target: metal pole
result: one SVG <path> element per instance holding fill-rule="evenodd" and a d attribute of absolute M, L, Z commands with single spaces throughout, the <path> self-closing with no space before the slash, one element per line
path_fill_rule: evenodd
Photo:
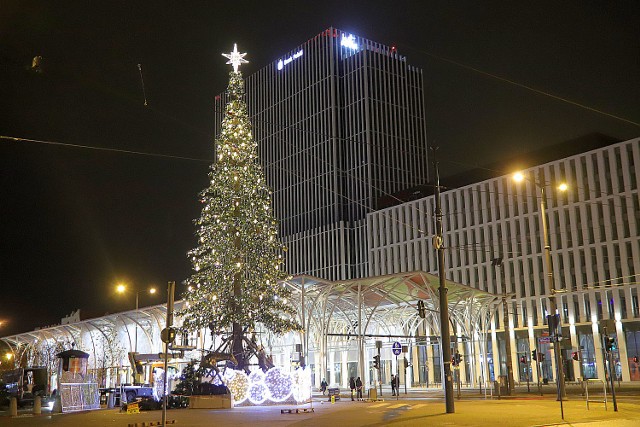
<path fill-rule="evenodd" d="M 137 332 L 138 326 L 137 322 L 134 322 L 135 331 L 135 335 L 134 352 L 137 353 L 137 336 L 138 336 Z M 139 308 L 139 291 L 136 291 L 136 306 L 135 304 L 136 315 Z M 135 372 L 134 375 L 136 375 Z"/>
<path fill-rule="evenodd" d="M 168 362 L 169 354 L 168 356 L 169 344 L 164 342 L 164 371 L 163 392 L 162 415 L 162 426 L 166 426 L 167 395 L 168 371 Z M 172 327 L 173 317 L 174 293 L 175 289 L 175 282 L 169 282 L 167 292 L 167 302 L 166 325 L 167 330 Z"/>
<path fill-rule="evenodd" d="M 445 282 L 442 213 L 440 198 L 439 171 L 434 149 L 434 164 L 436 177 L 435 198 L 435 205 L 436 233 L 434 245 L 437 250 L 438 260 L 439 288 L 439 298 L 441 341 L 442 362 L 444 369 L 444 386 L 446 409 L 446 413 L 455 413 L 451 365 L 451 348 L 449 324 L 449 312 L 446 282 Z"/>
<path fill-rule="evenodd" d="M 393 388 L 395 388 L 397 400 L 399 400 L 399 377 L 400 379 L 399 373 L 400 373 L 398 361 L 398 355 L 396 355 L 396 371 L 397 369 L 396 379 L 393 379 L 394 383 Z"/>
<path fill-rule="evenodd" d="M 550 315 L 554 315 L 558 312 L 556 298 L 556 291 L 552 268 L 549 238 L 549 233 L 547 221 L 544 176 L 543 172 L 540 172 L 537 185 L 541 189 L 540 213 L 543 231 L 544 253 L 545 264 L 547 271 L 546 277 L 547 281 L 546 287 L 549 293 Z M 553 346 L 556 365 L 557 399 L 561 401 L 565 396 L 564 373 L 563 369 L 562 354 L 559 343 L 556 339 Z"/>
<path fill-rule="evenodd" d="M 617 407 L 617 403 L 615 391 L 615 384 L 613 376 L 615 374 L 615 370 L 613 367 L 613 358 L 612 351 L 607 348 L 607 342 L 608 338 L 606 325 L 603 329 L 604 333 L 604 336 L 602 340 L 604 345 L 602 346 L 605 350 L 607 357 L 608 371 L 612 397 L 614 409 L 615 413 L 618 411 Z M 606 390 L 606 384 L 605 387 Z"/>
<path fill-rule="evenodd" d="M 381 349 L 377 344 L 377 351 L 379 364 L 380 364 L 377 370 L 380 395 L 381 397 L 382 395 L 382 379 L 381 375 L 382 361 L 380 357 L 381 353 Z"/>
<path fill-rule="evenodd" d="M 513 368 L 511 348 L 510 331 L 510 326 L 508 308 L 507 297 L 506 299 L 506 292 L 503 296 L 503 315 L 504 319 L 505 341 L 506 364 L 507 374 L 507 394 L 510 395 L 512 394 L 514 387 L 514 381 Z M 503 267 L 501 263 L 499 267 L 502 273 L 503 271 Z M 504 278 L 504 273 L 500 275 Z M 503 288 L 503 292 L 506 290 Z"/>

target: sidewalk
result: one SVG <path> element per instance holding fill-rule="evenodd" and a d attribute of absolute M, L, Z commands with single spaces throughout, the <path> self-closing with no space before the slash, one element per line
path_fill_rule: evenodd
<path fill-rule="evenodd" d="M 614 412 L 611 404 L 605 412 L 604 404 L 591 404 L 591 410 L 587 410 L 584 401 L 574 400 L 563 402 L 565 416 L 563 421 L 560 414 L 560 405 L 554 399 L 526 398 L 503 400 L 455 400 L 455 413 L 446 414 L 443 399 L 426 400 L 419 398 L 402 398 L 398 401 L 389 399 L 379 402 L 355 402 L 345 399 L 332 404 L 324 400 L 315 400 L 313 404 L 314 412 L 297 414 L 281 413 L 281 409 L 291 408 L 291 406 L 245 407 L 224 410 L 188 409 L 171 410 L 167 412 L 167 420 L 174 420 L 177 427 L 201 427 L 213 425 L 228 426 L 275 426 L 295 427 L 348 425 L 352 427 L 394 426 L 401 427 L 433 425 L 447 425 L 475 427 L 522 427 L 560 425 L 583 426 L 628 427 L 640 425 L 640 406 L 636 401 L 620 403 L 618 412 Z M 137 414 L 126 414 L 114 409 L 71 414 L 34 416 L 25 415 L 16 418 L 0 417 L 0 426 L 45 426 L 50 425 L 75 427 L 104 426 L 123 427 L 148 425 L 161 419 L 161 411 L 150 411 Z"/>

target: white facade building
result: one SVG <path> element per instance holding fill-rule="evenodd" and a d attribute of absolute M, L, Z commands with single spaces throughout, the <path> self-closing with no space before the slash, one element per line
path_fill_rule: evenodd
<path fill-rule="evenodd" d="M 640 174 L 640 139 L 634 139 L 545 164 L 523 171 L 529 182 L 517 184 L 509 174 L 441 193 L 443 216 L 447 279 L 475 288 L 508 297 L 512 358 L 516 381 L 525 381 L 530 368 L 533 381 L 538 377 L 537 369 L 529 363 L 533 349 L 546 355 L 539 374 L 545 379 L 553 380 L 554 364 L 545 335 L 550 293 L 545 287 L 544 249 L 540 207 L 540 189 L 534 184 L 541 176 L 546 187 L 548 225 L 557 303 L 563 327 L 563 350 L 566 378 L 605 378 L 602 344 L 603 327 L 608 327 L 606 334 L 617 338 L 616 371 L 622 381 L 640 380 L 637 358 L 640 354 L 640 313 L 638 300 L 640 269 L 640 203 L 638 185 Z M 372 213 L 367 216 L 369 272 L 372 276 L 418 270 L 432 272 L 437 270 L 436 251 L 432 249 L 434 198 L 427 197 Z M 498 308 L 492 322 L 492 373 L 505 375 L 503 309 Z M 566 193 L 557 192 L 555 186 L 563 180 L 570 187 Z M 518 363 L 523 355 L 526 363 Z"/>

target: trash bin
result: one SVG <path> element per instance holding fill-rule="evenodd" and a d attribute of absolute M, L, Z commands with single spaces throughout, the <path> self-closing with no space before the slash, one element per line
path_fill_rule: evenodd
<path fill-rule="evenodd" d="M 334 397 L 334 400 L 340 400 L 340 389 L 338 388 L 328 388 L 327 391 L 328 391 L 328 395 L 329 401 L 332 401 L 332 397 Z"/>

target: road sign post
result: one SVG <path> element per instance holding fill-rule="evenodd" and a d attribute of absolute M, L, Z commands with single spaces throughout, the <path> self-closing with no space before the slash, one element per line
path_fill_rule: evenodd
<path fill-rule="evenodd" d="M 399 386 L 399 371 L 398 357 L 401 353 L 402 351 L 402 347 L 400 343 L 401 342 L 394 342 L 392 346 L 392 350 L 393 354 L 396 356 L 396 367 L 397 371 L 396 378 L 391 380 L 395 383 L 391 385 L 393 390 L 395 388 L 397 400 L 399 399 L 399 390 L 397 386 Z"/>

